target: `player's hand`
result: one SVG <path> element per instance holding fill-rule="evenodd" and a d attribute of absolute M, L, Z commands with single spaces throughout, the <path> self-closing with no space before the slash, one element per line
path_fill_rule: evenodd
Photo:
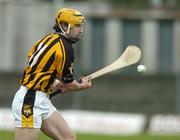
<path fill-rule="evenodd" d="M 81 88 L 83 89 L 88 88 L 92 86 L 91 81 L 88 77 L 82 77 L 81 80 Z"/>

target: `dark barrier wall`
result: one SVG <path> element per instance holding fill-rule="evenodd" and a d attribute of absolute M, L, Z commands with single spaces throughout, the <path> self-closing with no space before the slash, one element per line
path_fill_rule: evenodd
<path fill-rule="evenodd" d="M 107 111 L 130 112 L 140 112 L 149 114 L 158 113 L 175 113 L 175 100 L 176 102 L 175 95 L 175 77 L 170 75 L 147 76 L 143 75 L 111 75 L 105 76 L 93 81 L 93 87 L 85 91 L 77 91 L 73 93 L 68 93 L 63 96 L 57 96 L 52 99 L 53 102 L 58 109 L 83 109 L 94 110 Z M 11 107 L 11 102 L 16 91 L 19 87 L 19 80 L 21 75 L 13 73 L 0 73 L 0 107 Z"/>

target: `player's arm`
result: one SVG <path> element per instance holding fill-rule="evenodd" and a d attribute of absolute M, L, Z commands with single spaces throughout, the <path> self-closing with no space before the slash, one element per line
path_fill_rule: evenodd
<path fill-rule="evenodd" d="M 80 90 L 85 89 L 91 87 L 91 82 L 88 78 L 84 77 L 80 79 L 82 80 L 79 81 L 76 81 L 73 77 L 72 68 L 67 68 L 69 69 L 64 69 L 61 79 L 59 79 L 57 78 L 54 82 L 51 87 L 52 89 L 52 93 L 50 94 L 50 98 L 58 94 L 63 94 L 68 91 Z"/>
<path fill-rule="evenodd" d="M 75 80 L 74 77 L 73 68 L 73 64 L 71 63 L 72 64 L 67 67 L 64 67 L 63 74 L 61 80 L 63 84 L 62 85 L 63 88 L 67 91 L 81 90 L 84 89 L 89 88 L 91 85 L 91 81 L 87 78 L 85 77 L 81 78 L 81 82 Z"/>
<path fill-rule="evenodd" d="M 80 90 L 85 89 L 91 87 L 91 81 L 87 78 L 85 77 L 81 79 L 81 82 L 79 82 L 75 80 L 73 80 L 73 81 L 69 83 L 65 83 L 63 84 L 63 88 L 64 88 L 68 91 Z"/>
<path fill-rule="evenodd" d="M 88 78 L 84 77 L 85 78 L 81 78 L 80 82 L 75 80 L 72 80 L 74 81 L 68 83 L 64 83 L 61 81 L 57 79 L 55 81 L 52 85 L 52 90 L 54 91 L 61 90 L 61 92 L 69 91 L 80 90 L 85 89 L 91 87 L 91 82 Z"/>

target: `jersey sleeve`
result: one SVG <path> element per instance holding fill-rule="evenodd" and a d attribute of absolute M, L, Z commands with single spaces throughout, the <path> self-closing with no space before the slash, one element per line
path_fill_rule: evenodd
<path fill-rule="evenodd" d="M 69 65 L 64 67 L 61 80 L 64 82 L 62 83 L 69 83 L 73 81 L 74 80 L 73 71 L 73 63 L 72 63 Z"/>
<path fill-rule="evenodd" d="M 64 46 L 59 46 L 61 47 L 60 51 L 57 52 L 57 68 L 56 68 L 58 75 L 58 79 L 59 79 L 64 83 L 69 83 L 73 81 L 74 79 L 73 67 L 74 59 L 74 52 L 72 51 L 66 50 Z"/>

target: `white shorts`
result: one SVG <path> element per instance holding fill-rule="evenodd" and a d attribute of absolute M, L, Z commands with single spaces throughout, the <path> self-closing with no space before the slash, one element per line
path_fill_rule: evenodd
<path fill-rule="evenodd" d="M 56 109 L 52 104 L 48 96 L 44 92 L 40 91 L 37 90 L 37 91 L 28 90 L 25 86 L 21 86 L 19 90 L 16 92 L 12 105 L 12 111 L 14 115 L 15 119 L 15 127 L 20 127 L 25 128 L 23 127 L 34 128 L 41 128 L 42 120 L 43 120 L 51 116 L 56 110 Z"/>

